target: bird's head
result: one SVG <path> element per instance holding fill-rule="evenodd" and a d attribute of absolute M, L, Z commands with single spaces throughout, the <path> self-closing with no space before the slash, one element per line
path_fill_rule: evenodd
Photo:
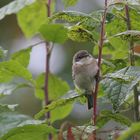
<path fill-rule="evenodd" d="M 81 50 L 79 51 L 74 55 L 73 59 L 73 63 L 80 62 L 84 61 L 90 58 L 92 58 L 92 56 L 88 53 L 89 52 L 85 50 Z"/>

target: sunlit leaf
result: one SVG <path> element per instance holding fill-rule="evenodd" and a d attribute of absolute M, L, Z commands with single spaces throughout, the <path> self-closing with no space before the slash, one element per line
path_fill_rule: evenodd
<path fill-rule="evenodd" d="M 69 115 L 73 108 L 73 103 L 71 102 L 64 105 L 60 106 L 59 105 L 54 109 L 51 111 L 51 116 L 50 121 L 53 122 L 57 120 L 59 120 L 63 119 Z"/>
<path fill-rule="evenodd" d="M 16 13 L 26 6 L 31 4 L 35 2 L 37 0 L 15 0 L 12 2 L 0 9 L 0 20 L 3 19 L 6 15 L 15 14 Z"/>
<path fill-rule="evenodd" d="M 64 43 L 67 39 L 67 30 L 63 25 L 59 24 L 43 24 L 40 29 L 41 30 L 39 30 L 41 34 L 45 40 L 54 42 L 55 43 Z"/>
<path fill-rule="evenodd" d="M 52 128 L 54 127 L 48 126 L 45 124 L 32 125 L 34 124 L 30 125 L 26 125 L 19 127 L 15 128 L 11 130 L 0 139 L 1 140 L 15 140 L 13 139 L 22 140 L 46 140 L 49 133 L 54 134 L 57 132 L 56 129 Z"/>
<path fill-rule="evenodd" d="M 91 32 L 85 29 L 81 26 L 76 25 L 71 27 L 70 27 L 68 32 L 68 36 L 71 40 L 79 42 L 88 42 L 86 41 L 94 42 L 94 40 L 93 36 Z"/>
<path fill-rule="evenodd" d="M 69 22 L 78 22 L 85 21 L 89 19 L 89 20 L 93 20 L 95 22 L 99 22 L 98 19 L 94 18 L 90 15 L 85 13 L 74 11 L 62 11 L 64 12 L 59 12 L 53 15 L 52 16 L 50 19 L 51 20 L 61 20 Z"/>
<path fill-rule="evenodd" d="M 61 107 L 62 105 L 62 107 L 66 105 L 67 104 L 71 103 L 73 101 L 77 98 L 82 97 L 80 96 L 85 96 L 83 94 L 79 95 L 80 94 L 75 94 L 75 93 L 67 97 L 59 99 L 55 101 L 54 101 L 43 109 L 38 113 L 35 115 L 36 120 L 37 119 L 43 116 L 46 112 L 51 111 L 55 109 L 57 109 L 57 107 Z"/>
<path fill-rule="evenodd" d="M 32 48 L 33 47 L 28 47 L 30 48 L 23 49 L 19 51 L 12 54 L 11 59 L 18 61 L 19 63 L 25 67 L 27 67 L 29 63 L 30 59 L 30 55 Z"/>
<path fill-rule="evenodd" d="M 76 2 L 77 4 L 78 0 L 62 0 L 63 3 L 65 7 L 68 7 L 76 5 Z"/>
<path fill-rule="evenodd" d="M 54 100 L 57 99 L 62 96 L 66 94 L 70 89 L 69 84 L 68 86 L 67 82 L 64 81 L 56 76 L 52 74 L 49 74 L 49 81 L 48 85 L 49 97 L 50 100 Z M 44 99 L 43 88 L 44 90 L 45 80 L 45 74 L 42 74 L 38 76 L 36 80 L 36 87 L 37 91 L 36 92 L 36 96 L 40 98 L 40 99 Z"/>
<path fill-rule="evenodd" d="M 20 11 L 17 15 L 18 23 L 24 33 L 26 37 L 31 37 L 37 33 L 38 31 L 38 30 L 42 24 L 46 22 L 47 18 L 47 12 L 45 3 L 41 2 L 42 1 L 38 1 L 34 3 L 33 4 L 26 7 Z"/>
<path fill-rule="evenodd" d="M 24 67 L 19 63 L 17 61 L 11 60 L 10 61 L 2 62 L 0 64 L 0 82 L 6 82 L 10 81 L 15 77 L 20 77 L 25 79 L 26 80 L 32 81 L 32 74 Z"/>

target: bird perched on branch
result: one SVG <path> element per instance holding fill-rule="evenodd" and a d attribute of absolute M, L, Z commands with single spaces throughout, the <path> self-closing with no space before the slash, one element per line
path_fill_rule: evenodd
<path fill-rule="evenodd" d="M 74 82 L 74 83 L 76 87 L 77 88 L 83 91 L 84 90 L 86 98 L 87 96 L 88 105 L 88 109 L 91 109 L 93 106 L 93 100 L 92 93 L 94 93 L 94 91 L 96 80 L 96 76 L 99 68 L 98 67 L 97 61 L 96 60 L 92 55 L 88 53 L 89 52 L 85 50 L 81 50 L 79 51 L 74 55 L 73 60 L 72 71 L 72 75 Z"/>

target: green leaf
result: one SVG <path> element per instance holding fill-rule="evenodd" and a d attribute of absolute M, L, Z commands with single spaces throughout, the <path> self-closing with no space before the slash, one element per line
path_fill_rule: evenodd
<path fill-rule="evenodd" d="M 16 140 L 14 139 L 21 140 L 46 140 L 49 133 L 54 134 L 57 132 L 56 129 L 52 128 L 54 127 L 48 126 L 45 124 L 39 124 L 37 125 L 27 125 L 20 127 L 15 128 L 11 130 L 0 139 L 1 140 Z"/>
<path fill-rule="evenodd" d="M 53 110 L 58 108 L 59 107 L 64 107 L 66 105 L 72 102 L 77 98 L 84 96 L 84 94 L 78 95 L 80 94 L 75 94 L 75 92 L 72 94 L 71 94 L 68 96 L 64 98 L 64 97 L 55 101 L 54 101 L 50 104 L 42 109 L 40 112 L 35 115 L 35 118 L 38 119 L 44 115 L 45 113 Z M 63 110 L 64 112 L 63 108 L 62 108 L 61 112 Z"/>
<path fill-rule="evenodd" d="M 125 101 L 129 96 L 130 95 L 132 90 L 136 84 L 140 81 L 140 67 L 136 67 L 130 66 L 115 72 L 116 73 L 109 74 L 109 77 L 102 80 L 101 83 L 108 99 L 110 100 L 113 106 L 113 109 L 116 111 L 118 111 L 119 108 Z"/>
<path fill-rule="evenodd" d="M 76 5 L 78 1 L 79 0 L 62 0 L 63 4 L 64 4 L 65 8 Z"/>
<path fill-rule="evenodd" d="M 52 100 L 56 99 L 66 94 L 70 89 L 69 85 L 64 81 L 56 76 L 52 74 L 49 74 L 49 80 L 48 87 L 49 95 L 49 99 Z M 36 96 L 41 99 L 44 99 L 44 92 L 43 92 L 45 81 L 45 74 L 42 74 L 38 76 L 36 80 Z"/>
<path fill-rule="evenodd" d="M 61 96 L 65 95 L 70 89 L 70 88 L 67 82 L 52 74 L 49 74 L 49 85 L 48 83 L 49 87 L 49 94 L 50 92 L 49 96 L 50 100 L 57 99 Z"/>
<path fill-rule="evenodd" d="M 51 111 L 51 115 L 50 122 L 54 122 L 54 121 L 63 119 L 64 118 L 69 115 L 73 108 L 73 103 L 68 103 L 63 106 L 62 104 L 62 106 L 58 106 L 58 107 Z"/>
<path fill-rule="evenodd" d="M 32 74 L 24 67 L 16 61 L 12 60 L 4 62 L 2 62 L 0 64 L 0 82 L 6 82 L 10 81 L 15 77 L 20 77 L 26 79 L 24 80 L 32 81 Z"/>
<path fill-rule="evenodd" d="M 28 47 L 30 48 L 23 49 L 19 51 L 12 54 L 11 59 L 14 60 L 18 61 L 19 63 L 25 67 L 27 67 L 29 63 L 31 50 L 32 50 L 32 47 Z"/>
<path fill-rule="evenodd" d="M 106 111 L 102 111 L 97 119 L 97 126 L 100 128 L 104 126 L 108 121 L 112 120 L 119 123 L 123 125 L 130 126 L 132 122 L 126 117 L 120 114 L 116 113 L 112 113 L 111 111 L 105 110 Z"/>
<path fill-rule="evenodd" d="M 62 11 L 64 12 L 59 12 L 51 16 L 53 17 L 50 17 L 50 20 L 61 20 L 73 23 L 80 23 L 78 22 L 85 24 L 85 25 L 89 25 L 89 22 L 91 27 L 92 26 L 94 25 L 91 25 L 92 22 L 92 24 L 95 23 L 93 24 L 98 23 L 99 23 L 99 20 L 96 18 L 92 18 L 94 17 L 90 15 L 85 13 L 74 11 Z"/>
<path fill-rule="evenodd" d="M 93 36 L 91 32 L 85 29 L 81 26 L 77 25 L 70 27 L 68 32 L 68 36 L 71 40 L 79 42 L 87 42 L 88 41 L 93 42 L 94 40 Z"/>
<path fill-rule="evenodd" d="M 116 16 L 115 16 L 112 18 L 111 19 L 108 23 L 107 21 L 106 27 L 106 31 L 108 36 L 111 36 L 121 32 L 126 31 L 126 25 L 125 21 L 120 18 Z"/>
<path fill-rule="evenodd" d="M 16 13 L 26 6 L 31 4 L 35 2 L 37 0 L 15 0 L 12 2 L 0 9 L 0 20 L 2 20 L 6 15 L 15 14 Z"/>
<path fill-rule="evenodd" d="M 15 127 L 21 123 L 27 120 L 31 120 L 32 119 L 28 116 L 22 114 L 16 113 L 18 112 L 11 111 L 11 108 L 10 110 L 9 105 L 0 105 L 0 136 L 2 136 L 6 133 L 11 129 Z"/>
<path fill-rule="evenodd" d="M 119 59 L 117 58 L 122 59 L 123 59 L 127 57 L 128 55 L 128 42 L 124 40 L 123 40 L 120 38 L 109 38 L 109 41 L 113 48 L 111 50 L 110 47 L 104 47 L 103 50 L 103 54 L 109 55 L 110 54 L 111 55 L 113 59 Z"/>
<path fill-rule="evenodd" d="M 18 23 L 24 33 L 26 37 L 31 37 L 37 33 L 41 25 L 45 22 L 46 22 L 47 18 L 47 12 L 45 3 L 41 2 L 42 1 L 38 1 L 34 3 L 33 4 L 26 7 L 20 11 L 17 15 Z"/>
<path fill-rule="evenodd" d="M 101 67 L 102 71 L 102 75 L 106 75 L 105 74 L 113 72 L 121 69 L 127 66 L 127 61 L 125 59 L 121 59 L 107 60 L 104 59 L 103 58 Z"/>
<path fill-rule="evenodd" d="M 140 134 L 140 123 L 136 122 L 138 123 L 133 123 L 129 129 L 123 132 L 123 134 L 121 134 L 121 136 L 116 140 L 127 140 L 132 137 L 136 134 Z M 140 139 L 140 136 L 139 137 Z"/>
<path fill-rule="evenodd" d="M 140 39 L 140 31 L 134 30 L 127 30 L 127 31 L 119 33 L 113 36 L 114 37 L 120 37 L 125 40 L 131 40 L 129 39 L 138 40 Z"/>
<path fill-rule="evenodd" d="M 45 40 L 54 42 L 55 43 L 60 43 L 60 44 L 64 43 L 67 39 L 67 29 L 61 24 L 43 24 L 40 29 L 41 30 L 39 30 L 41 34 Z"/>
<path fill-rule="evenodd" d="M 140 13 L 139 12 L 140 10 L 137 10 L 134 6 L 134 8 L 131 6 L 129 6 L 129 13 L 131 21 L 131 29 L 134 30 L 140 30 L 140 22 L 139 24 L 138 19 L 140 19 Z"/>

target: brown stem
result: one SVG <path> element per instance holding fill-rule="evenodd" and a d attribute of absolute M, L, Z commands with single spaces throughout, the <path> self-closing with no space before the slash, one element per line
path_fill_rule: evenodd
<path fill-rule="evenodd" d="M 50 43 L 48 42 L 46 42 L 46 61 L 45 74 L 45 85 L 44 89 L 45 93 L 45 105 L 48 105 L 49 103 L 49 99 L 48 86 L 49 72 L 49 65 L 50 53 L 48 53 L 49 51 Z M 46 117 L 48 120 L 50 117 L 50 112 L 47 112 Z"/>
<path fill-rule="evenodd" d="M 51 47 L 49 42 L 47 40 L 46 43 L 46 60 L 45 75 L 45 85 L 44 89 L 45 95 L 45 105 L 48 105 L 49 103 L 49 96 L 48 89 L 49 75 L 49 66 L 50 56 L 51 54 L 50 49 Z M 51 7 L 50 9 L 51 5 L 51 0 L 48 0 L 47 7 L 47 12 L 48 10 L 47 15 L 49 18 L 51 14 Z M 47 112 L 46 114 L 46 118 L 49 119 L 50 117 L 50 112 Z M 51 132 L 48 137 L 49 140 L 53 139 L 52 138 Z"/>
<path fill-rule="evenodd" d="M 134 88 L 134 104 L 135 118 L 136 121 L 139 121 L 139 100 L 138 97 L 139 99 L 139 94 L 137 88 L 137 84 Z M 131 39 L 129 43 L 129 52 L 130 50 L 129 54 L 130 52 L 129 56 L 130 64 L 131 66 L 135 66 L 135 62 L 134 51 L 133 47 L 134 45 L 133 39 Z M 125 7 L 125 11 L 126 19 L 127 29 L 130 30 L 131 30 L 131 24 L 129 12 L 129 7 L 126 3 Z"/>
<path fill-rule="evenodd" d="M 99 85 L 100 73 L 101 62 L 102 54 L 102 50 L 104 42 L 105 34 L 105 25 L 107 10 L 107 0 L 105 0 L 105 7 L 104 12 L 102 18 L 101 24 L 101 28 L 100 35 L 99 44 L 98 49 L 99 47 L 98 60 L 98 65 L 99 69 L 97 73 L 97 77 L 96 81 L 95 90 L 93 94 L 93 122 L 95 126 L 96 124 L 97 106 L 97 97 Z M 93 138 L 94 136 L 94 140 L 96 140 L 96 131 L 92 132 L 94 133 Z"/>

